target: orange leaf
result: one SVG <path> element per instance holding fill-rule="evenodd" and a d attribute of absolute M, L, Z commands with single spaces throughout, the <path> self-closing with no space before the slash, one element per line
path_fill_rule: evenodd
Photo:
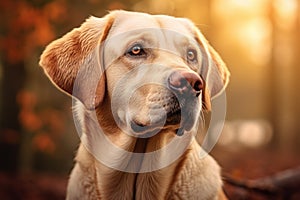
<path fill-rule="evenodd" d="M 30 110 L 22 110 L 19 114 L 19 119 L 22 126 L 27 130 L 31 132 L 34 132 L 38 130 L 42 127 L 43 124 L 41 120 L 38 115 L 37 115 Z"/>
<path fill-rule="evenodd" d="M 33 143 L 32 143 L 36 149 L 42 152 L 51 154 L 52 153 L 54 152 L 56 148 L 55 144 L 51 138 L 46 133 L 42 133 L 37 135 L 33 138 Z"/>

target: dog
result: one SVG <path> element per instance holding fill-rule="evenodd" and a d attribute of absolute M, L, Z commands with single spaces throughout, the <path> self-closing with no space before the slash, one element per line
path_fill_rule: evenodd
<path fill-rule="evenodd" d="M 226 199 L 222 186 L 222 180 L 219 166 L 210 155 L 200 158 L 199 153 L 202 149 L 194 137 L 197 132 L 201 112 L 211 111 L 211 99 L 223 92 L 229 80 L 229 72 L 221 58 L 191 21 L 187 19 L 163 15 L 152 15 L 143 13 L 118 10 L 111 12 L 102 18 L 90 17 L 80 27 L 76 28 L 47 46 L 40 58 L 40 65 L 54 85 L 74 99 L 74 117 L 81 142 L 75 159 L 76 163 L 71 173 L 67 190 L 67 199 L 140 199 Z"/>

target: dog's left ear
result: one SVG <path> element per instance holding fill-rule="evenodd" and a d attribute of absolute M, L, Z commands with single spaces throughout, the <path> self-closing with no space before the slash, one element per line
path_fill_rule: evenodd
<path fill-rule="evenodd" d="M 40 59 L 40 64 L 51 81 L 60 89 L 66 93 L 80 100 L 88 109 L 92 109 L 98 106 L 103 100 L 105 92 L 105 81 L 104 66 L 101 66 L 101 52 L 100 48 L 101 44 L 106 38 L 113 22 L 114 17 L 110 14 L 102 18 L 91 17 L 84 22 L 80 27 L 72 30 L 61 38 L 54 41 L 46 47 Z"/>
<path fill-rule="evenodd" d="M 195 27 L 195 38 L 201 50 L 202 54 L 202 61 L 200 69 L 200 74 L 205 81 L 206 83 L 206 89 L 204 92 L 204 98 L 205 96 L 204 102 L 208 105 L 210 105 L 210 100 L 216 97 L 224 91 L 229 81 L 230 73 L 226 65 L 219 55 L 214 49 L 208 42 L 199 30 L 199 29 Z M 207 110 L 210 110 L 210 106 L 207 106 Z"/>

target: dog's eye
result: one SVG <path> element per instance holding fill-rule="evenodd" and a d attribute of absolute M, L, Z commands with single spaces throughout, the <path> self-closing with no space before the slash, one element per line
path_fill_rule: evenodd
<path fill-rule="evenodd" d="M 187 52 L 187 60 L 191 62 L 196 62 L 197 60 L 197 54 L 196 50 L 192 49 L 188 49 Z"/>
<path fill-rule="evenodd" d="M 141 46 L 143 45 L 137 44 L 136 44 L 127 51 L 127 54 L 131 56 L 142 56 L 146 54 L 146 53 L 143 47 Z"/>

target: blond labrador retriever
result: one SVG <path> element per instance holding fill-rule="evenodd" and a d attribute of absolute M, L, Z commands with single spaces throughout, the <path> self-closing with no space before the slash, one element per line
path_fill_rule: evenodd
<path fill-rule="evenodd" d="M 81 143 L 76 158 L 76 164 L 71 174 L 67 190 L 67 199 L 89 200 L 94 199 L 201 199 L 227 199 L 223 193 L 219 166 L 211 156 L 199 157 L 199 153 L 202 149 L 196 141 L 194 136 L 197 131 L 200 112 L 211 109 L 210 101 L 224 89 L 227 84 L 229 75 L 227 68 L 218 55 L 191 21 L 186 19 L 167 16 L 123 11 L 114 11 L 102 18 L 91 17 L 79 27 L 49 45 L 42 54 L 40 64 L 48 76 L 56 86 L 76 99 L 74 109 L 74 116 L 78 132 L 81 138 Z"/>

